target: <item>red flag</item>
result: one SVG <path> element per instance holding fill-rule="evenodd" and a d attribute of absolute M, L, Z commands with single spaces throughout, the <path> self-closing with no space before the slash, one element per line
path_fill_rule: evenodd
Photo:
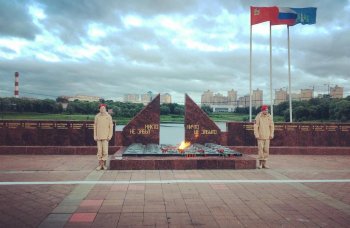
<path fill-rule="evenodd" d="M 251 13 L 251 25 L 253 25 L 268 21 L 275 21 L 278 17 L 279 12 L 278 7 L 256 7 L 252 6 L 250 7 Z"/>

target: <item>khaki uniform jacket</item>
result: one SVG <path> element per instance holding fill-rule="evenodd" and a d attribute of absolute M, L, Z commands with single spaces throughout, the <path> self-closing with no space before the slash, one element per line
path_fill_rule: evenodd
<path fill-rule="evenodd" d="M 113 134 L 113 123 L 112 118 L 108 113 L 104 114 L 99 113 L 95 116 L 94 125 L 94 138 L 97 140 L 109 140 L 112 138 Z"/>
<path fill-rule="evenodd" d="M 270 114 L 265 115 L 261 112 L 256 116 L 254 124 L 254 134 L 256 138 L 262 139 L 264 140 L 269 139 L 274 137 L 274 124 L 272 118 Z"/>

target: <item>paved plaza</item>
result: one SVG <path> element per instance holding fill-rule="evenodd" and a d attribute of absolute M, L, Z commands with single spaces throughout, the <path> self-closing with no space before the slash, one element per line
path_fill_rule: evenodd
<path fill-rule="evenodd" d="M 270 169 L 257 170 L 153 170 L 95 171 L 97 156 L 83 155 L 31 155 L 2 155 L 0 166 L 0 227 L 147 227 L 350 227 L 350 156 L 330 156 L 274 155 L 270 156 Z"/>

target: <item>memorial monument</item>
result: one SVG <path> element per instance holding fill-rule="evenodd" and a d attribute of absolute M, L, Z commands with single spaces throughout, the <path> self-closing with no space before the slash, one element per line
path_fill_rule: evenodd
<path fill-rule="evenodd" d="M 168 158 L 166 165 L 155 165 L 154 161 L 149 167 L 157 168 L 177 168 L 181 167 L 196 168 L 198 164 L 191 161 L 182 161 L 183 163 L 173 162 L 177 159 L 170 160 L 170 157 L 195 157 L 196 162 L 202 159 L 213 159 L 222 150 L 227 152 L 218 155 L 223 156 L 231 154 L 233 150 L 247 154 L 257 154 L 257 146 L 253 131 L 253 123 L 245 122 L 226 122 L 226 132 L 220 130 L 204 111 L 186 94 L 185 99 L 185 116 L 184 121 L 185 141 L 190 146 L 179 151 L 178 145 L 159 145 L 160 121 L 160 95 L 157 96 L 126 125 L 122 131 L 117 131 L 114 138 L 110 142 L 109 153 L 113 154 L 123 146 L 124 152 L 128 146 L 139 142 L 143 154 L 164 156 Z M 96 147 L 93 138 L 93 121 L 53 121 L 47 120 L 43 121 L 29 120 L 0 120 L 0 154 L 96 154 Z M 271 143 L 270 154 L 305 154 L 350 155 L 350 123 L 275 123 L 275 136 Z M 225 148 L 212 152 L 208 145 L 215 147 L 222 146 L 232 150 L 229 154 Z M 217 164 L 210 167 L 224 167 Z M 119 151 L 120 156 L 123 151 Z M 126 168 L 129 166 L 120 166 Z M 152 158 L 144 158 L 148 160 Z"/>
<path fill-rule="evenodd" d="M 160 114 L 160 93 L 155 98 L 134 117 L 123 129 L 121 136 L 120 134 L 122 140 L 121 143 L 124 146 L 128 146 L 134 143 L 149 144 L 153 143 L 154 144 L 159 144 L 159 136 Z"/>
<path fill-rule="evenodd" d="M 185 97 L 185 140 L 186 142 L 203 144 L 208 143 L 212 143 L 221 144 L 221 130 L 197 104 L 186 94 Z"/>
<path fill-rule="evenodd" d="M 186 94 L 185 99 L 185 120 L 184 125 L 186 146 L 182 147 L 178 145 L 159 145 L 159 132 L 160 108 L 159 95 L 133 118 L 124 128 L 122 132 L 117 132 L 117 136 L 123 140 L 116 140 L 123 147 L 110 159 L 110 169 L 114 170 L 143 169 L 256 169 L 256 159 L 242 154 L 227 147 L 220 145 L 221 137 L 221 131 L 218 127 L 201 108 L 196 105 L 190 97 Z"/>

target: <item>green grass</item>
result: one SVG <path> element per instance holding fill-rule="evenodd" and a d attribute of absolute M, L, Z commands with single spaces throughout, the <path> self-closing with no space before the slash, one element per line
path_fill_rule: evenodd
<path fill-rule="evenodd" d="M 249 119 L 249 115 L 244 114 L 230 113 L 214 113 L 209 115 L 209 117 L 213 120 L 217 122 L 223 122 L 240 121 L 244 121 L 248 119 Z"/>
<path fill-rule="evenodd" d="M 86 120 L 90 121 L 94 120 L 95 115 L 91 115 L 71 114 L 73 115 L 65 114 L 52 114 L 30 113 L 5 113 L 0 114 L 0 119 L 21 120 L 69 120 L 86 121 Z M 212 120 L 216 122 L 221 122 L 242 121 L 246 121 L 249 119 L 249 115 L 244 114 L 230 113 L 217 113 L 209 115 Z M 161 115 L 160 121 L 163 123 L 184 123 L 184 116 L 180 115 Z M 126 124 L 133 118 L 127 117 L 118 117 L 118 116 L 112 119 L 117 122 L 117 124 Z M 283 122 L 283 116 L 275 116 L 274 118 L 275 122 Z M 253 120 L 255 117 L 253 115 Z"/>
<path fill-rule="evenodd" d="M 12 113 L 10 114 L 0 114 L 0 118 L 3 119 L 13 119 L 17 120 L 19 119 L 38 120 L 93 120 L 95 116 L 91 115 L 80 115 L 52 114 L 32 113 Z"/>
<path fill-rule="evenodd" d="M 184 116 L 182 115 L 161 115 L 160 118 L 160 122 L 165 123 L 183 123 L 184 121 Z"/>
<path fill-rule="evenodd" d="M 19 120 L 69 120 L 84 121 L 88 120 L 89 121 L 93 121 L 95 116 L 96 115 L 92 115 L 72 114 L 73 115 L 67 114 L 52 114 L 32 113 L 12 113 L 10 114 L 0 114 L 0 119 Z M 132 118 L 124 117 L 113 118 L 114 121 L 117 121 L 118 124 L 124 124 L 128 123 L 131 119 Z"/>

